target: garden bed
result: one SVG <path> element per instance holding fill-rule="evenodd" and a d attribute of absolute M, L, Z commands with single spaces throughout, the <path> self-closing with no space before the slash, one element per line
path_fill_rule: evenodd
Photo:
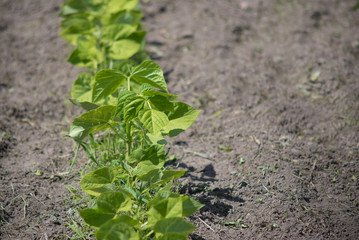
<path fill-rule="evenodd" d="M 202 111 L 194 125 L 169 143 L 170 155 L 176 155 L 177 159 L 171 166 L 188 172 L 180 179 L 181 185 L 180 192 L 189 195 L 206 205 L 189 220 L 199 228 L 191 235 L 192 239 L 259 239 L 263 238 L 316 239 L 355 239 L 359 234 L 358 178 L 359 174 L 359 70 L 356 66 L 359 56 L 359 13 L 350 9 L 355 5 L 355 1 L 254 1 L 159 1 L 151 0 L 142 5 L 145 28 L 148 32 L 146 38 L 146 48 L 151 57 L 162 67 L 171 93 L 180 94 L 180 99 Z M 72 48 L 58 36 L 60 19 L 58 15 L 62 1 L 4 1 L 0 5 L 1 72 L 0 79 L 0 214 L 1 218 L 0 239 L 40 239 L 65 238 L 63 234 L 71 235 L 71 231 L 65 226 L 65 222 L 70 222 L 76 207 L 66 185 L 78 187 L 79 177 L 77 173 L 66 174 L 73 155 L 73 141 L 63 137 L 67 132 L 75 111 L 68 101 L 70 87 L 79 70 L 65 62 Z M 81 155 L 75 169 L 79 169 L 88 159 Z"/>

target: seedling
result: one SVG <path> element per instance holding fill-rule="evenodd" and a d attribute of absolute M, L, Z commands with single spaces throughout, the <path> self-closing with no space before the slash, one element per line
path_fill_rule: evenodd
<path fill-rule="evenodd" d="M 97 204 L 92 208 L 78 210 L 81 216 L 87 224 L 95 229 L 96 239 L 171 239 L 176 240 L 185 239 L 196 227 L 182 218 L 190 216 L 203 206 L 192 198 L 173 192 L 174 180 L 182 176 L 185 171 L 167 170 L 164 166 L 167 155 L 164 150 L 165 137 L 173 137 L 190 127 L 198 116 L 199 111 L 184 103 L 176 100 L 178 96 L 169 93 L 162 71 L 159 65 L 152 61 L 143 53 L 145 33 L 140 23 L 142 15 L 137 0 L 90 0 L 86 1 L 68 0 L 63 6 L 61 15 L 64 19 L 61 24 L 62 29 L 61 36 L 76 47 L 67 61 L 77 66 L 90 68 L 91 72 L 79 74 L 72 88 L 70 101 L 87 111 L 72 121 L 69 134 L 86 153 L 95 169 L 84 176 L 80 182 L 81 189 L 93 198 Z M 74 223 L 69 225 L 80 237 L 85 238 Z M 71 164 L 71 169 L 75 161 L 75 157 Z"/>

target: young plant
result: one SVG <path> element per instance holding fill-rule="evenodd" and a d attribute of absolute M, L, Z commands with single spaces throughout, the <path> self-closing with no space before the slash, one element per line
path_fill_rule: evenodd
<path fill-rule="evenodd" d="M 188 234 L 196 227 L 182 218 L 190 216 L 203 206 L 192 198 L 173 192 L 173 180 L 182 176 L 186 172 L 166 169 L 164 163 L 167 155 L 164 149 L 165 137 L 174 137 L 191 126 L 200 112 L 185 103 L 176 100 L 178 96 L 169 93 L 160 66 L 147 58 L 143 52 L 145 34 L 140 23 L 142 17 L 137 0 L 68 0 L 63 6 L 61 15 L 64 19 L 61 24 L 62 29 L 61 36 L 77 47 L 72 53 L 68 61 L 75 65 L 89 68 L 92 73 L 80 73 L 72 88 L 70 101 L 86 110 L 84 114 L 74 119 L 71 125 L 69 134 L 85 151 L 97 168 L 83 177 L 80 183 L 82 190 L 93 197 L 96 203 L 94 208 L 79 210 L 81 216 L 87 224 L 95 229 L 97 239 L 187 239 Z M 104 131 L 106 136 L 98 141 L 95 136 Z"/>
<path fill-rule="evenodd" d="M 72 122 L 69 135 L 78 142 L 82 144 L 83 139 L 90 134 L 109 129 L 126 144 L 125 155 L 112 160 L 112 166 L 98 169 L 85 175 L 80 184 L 83 190 L 90 195 L 97 197 L 97 208 L 81 210 L 80 214 L 88 224 L 98 229 L 95 236 L 99 239 L 154 239 L 186 239 L 187 235 L 194 230 L 194 226 L 186 221 L 181 217 L 188 217 L 203 206 L 190 197 L 171 192 L 173 180 L 182 176 L 185 171 L 165 170 L 164 165 L 166 155 L 164 150 L 165 136 L 172 137 L 177 135 L 192 125 L 199 112 L 187 104 L 176 100 L 177 96 L 168 93 L 167 86 L 161 69 L 155 62 L 148 60 L 137 66 L 126 65 L 124 69 L 107 69 L 99 71 L 95 77 L 92 90 L 92 103 L 94 108 L 83 114 Z M 115 238 L 108 238 L 109 234 L 114 234 Z M 139 84 L 137 88 L 133 82 Z M 117 104 L 111 106 L 110 102 Z M 123 88 L 124 83 L 128 88 Z M 124 131 L 120 130 L 122 125 Z"/>
<path fill-rule="evenodd" d="M 144 39 L 146 32 L 142 31 L 142 25 L 139 23 L 142 17 L 137 0 L 68 0 L 63 6 L 60 16 L 65 18 L 61 23 L 62 32 L 59 35 L 73 45 L 78 47 L 72 53 L 68 61 L 76 66 L 89 68 L 95 71 L 100 68 L 112 68 L 113 64 L 132 57 L 136 60 L 135 54 L 139 55 L 140 58 L 143 57 Z"/>

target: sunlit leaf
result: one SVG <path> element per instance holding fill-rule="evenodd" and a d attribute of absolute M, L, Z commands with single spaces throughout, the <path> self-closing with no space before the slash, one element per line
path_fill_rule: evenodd
<path fill-rule="evenodd" d="M 95 83 L 93 88 L 92 97 L 94 102 L 98 102 L 100 100 L 105 98 L 116 91 L 126 80 L 126 76 L 125 76 L 120 72 L 116 70 L 110 69 L 106 69 L 98 72 L 95 77 Z"/>
<path fill-rule="evenodd" d="M 100 195 L 97 200 L 97 204 L 98 208 L 99 208 L 106 212 L 113 213 L 117 213 L 120 211 L 127 211 L 131 210 L 132 205 L 132 201 L 128 194 L 123 193 L 123 192 L 118 191 L 116 192 L 105 192 Z"/>
<path fill-rule="evenodd" d="M 82 210 L 79 210 L 80 215 L 84 220 L 85 222 L 91 226 L 98 227 L 99 227 L 108 221 L 112 219 L 115 215 L 114 213 L 107 213 L 100 209 L 86 209 Z"/>
<path fill-rule="evenodd" d="M 187 235 L 193 231 L 196 227 L 182 218 L 178 217 L 173 217 L 175 218 L 165 218 L 158 221 L 154 227 L 154 230 L 157 234 L 157 236 L 161 236 L 162 234 L 175 233 L 180 234 Z"/>
<path fill-rule="evenodd" d="M 200 112 L 192 107 L 182 102 L 174 102 L 174 112 L 168 115 L 169 123 L 165 126 L 163 130 L 163 134 L 170 136 L 168 137 L 173 137 L 184 131 L 190 127 L 193 124 Z"/>
<path fill-rule="evenodd" d="M 167 85 L 165 81 L 161 67 L 156 63 L 150 60 L 146 60 L 148 61 L 145 61 L 135 68 L 133 74 L 132 72 L 131 78 L 140 84 L 148 83 L 149 84 L 156 88 L 160 89 L 166 92 L 168 92 Z"/>
<path fill-rule="evenodd" d="M 80 182 L 80 185 L 84 192 L 85 192 L 90 195 L 94 196 L 98 196 L 102 193 L 104 192 L 117 190 L 117 188 L 112 184 L 119 176 L 118 171 L 114 168 L 108 167 L 104 167 L 91 172 L 90 172 L 83 177 Z"/>
<path fill-rule="evenodd" d="M 108 106 L 102 106 L 90 111 L 83 114 L 79 117 L 75 118 L 71 124 L 69 136 L 76 140 L 76 141 L 80 141 L 89 134 L 101 131 L 108 128 L 113 124 L 117 124 L 111 121 L 114 112 L 116 107 L 110 105 Z"/>
<path fill-rule="evenodd" d="M 112 24 L 114 25 L 105 26 L 101 31 L 101 42 L 106 43 L 104 44 L 108 43 L 121 39 L 127 38 L 128 37 L 137 30 L 135 26 L 128 24 Z"/>
<path fill-rule="evenodd" d="M 117 219 L 113 219 L 102 225 L 96 233 L 96 239 L 101 240 L 140 240 L 140 238 L 138 234 L 132 227 L 127 224 L 121 219 Z"/>
<path fill-rule="evenodd" d="M 169 121 L 167 115 L 164 113 L 160 111 L 158 111 L 154 109 L 149 109 L 142 111 L 140 114 L 140 120 L 141 122 L 150 133 L 154 134 L 159 133 L 161 129 L 162 129 L 167 125 Z"/>

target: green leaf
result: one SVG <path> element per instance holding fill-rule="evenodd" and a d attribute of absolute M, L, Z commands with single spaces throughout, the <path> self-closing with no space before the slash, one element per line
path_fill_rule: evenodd
<path fill-rule="evenodd" d="M 126 98 L 124 106 L 124 118 L 125 122 L 131 121 L 137 117 L 139 112 L 145 108 L 145 100 L 143 97 L 135 95 L 128 95 Z"/>
<path fill-rule="evenodd" d="M 86 209 L 82 210 L 78 210 L 81 216 L 87 224 L 91 225 L 89 226 L 99 227 L 108 221 L 112 219 L 115 215 L 114 213 L 106 213 L 104 212 L 100 209 Z"/>
<path fill-rule="evenodd" d="M 176 233 L 169 233 L 165 234 L 158 238 L 157 240 L 187 240 L 187 236 L 182 234 Z"/>
<path fill-rule="evenodd" d="M 127 77 L 130 77 L 132 70 L 135 67 L 136 63 L 131 60 L 120 60 L 118 61 L 114 61 L 113 68 L 113 69 L 117 69 L 120 72 Z"/>
<path fill-rule="evenodd" d="M 161 170 L 161 169 L 163 166 L 163 164 L 155 165 L 150 161 L 143 161 L 138 164 L 135 169 L 134 174 L 135 175 L 142 181 L 154 183 L 160 180 L 162 175 Z"/>
<path fill-rule="evenodd" d="M 167 93 L 158 91 L 156 90 L 146 90 L 148 89 L 145 90 L 141 92 L 143 96 L 149 96 L 147 97 L 157 96 L 161 96 L 166 97 L 169 101 L 173 101 L 177 99 L 180 96 L 176 95 Z"/>
<path fill-rule="evenodd" d="M 91 97 L 91 92 L 95 81 L 94 76 L 88 73 L 79 73 L 77 78 L 72 85 L 71 94 L 72 99 L 76 99 L 77 101 L 82 102 L 86 101 L 91 102 L 92 98 Z"/>
<path fill-rule="evenodd" d="M 116 70 L 110 69 L 106 69 L 98 72 L 95 76 L 95 83 L 93 89 L 92 96 L 93 102 L 97 102 L 105 98 L 111 94 L 117 91 L 117 90 L 126 80 L 126 76 L 123 75 L 123 74 Z"/>
<path fill-rule="evenodd" d="M 61 24 L 62 28 L 63 28 L 59 35 L 67 41 L 71 43 L 72 45 L 76 45 L 77 43 L 78 38 L 84 35 L 91 34 L 92 34 L 95 29 L 93 24 L 88 18 L 84 17 L 80 17 L 74 16 L 76 17 L 71 17 L 63 20 Z"/>
<path fill-rule="evenodd" d="M 165 81 L 161 67 L 156 63 L 150 60 L 146 60 L 134 69 L 134 71 L 131 76 L 131 79 L 135 80 L 137 83 L 142 84 L 147 83 L 151 85 L 156 88 L 160 89 L 166 92 L 168 92 L 167 86 Z"/>
<path fill-rule="evenodd" d="M 163 134 L 170 136 L 168 137 L 173 137 L 184 131 L 190 127 L 193 124 L 200 112 L 192 107 L 182 102 L 173 102 L 174 104 L 174 112 L 168 114 L 169 123 L 165 126 L 163 130 Z"/>
<path fill-rule="evenodd" d="M 151 134 L 152 133 L 147 133 L 145 136 L 146 141 L 151 144 L 153 144 L 166 145 L 167 143 L 167 142 L 164 138 L 161 133 Z"/>
<path fill-rule="evenodd" d="M 180 197 L 170 197 L 168 198 L 163 200 L 152 206 L 148 212 L 148 221 L 150 225 L 154 225 L 159 221 L 164 218 L 181 217 L 182 217 L 182 201 Z"/>
<path fill-rule="evenodd" d="M 128 37 L 137 30 L 135 26 L 128 24 L 115 24 L 106 26 L 102 29 L 101 30 L 102 35 L 101 38 L 101 42 L 106 44 L 107 43 L 112 42 L 117 40 L 126 38 Z"/>
<path fill-rule="evenodd" d="M 85 192 L 90 195 L 95 196 L 99 196 L 102 192 L 112 191 L 116 190 L 116 188 L 112 183 L 116 180 L 117 180 L 119 175 L 117 170 L 114 168 L 107 167 L 103 167 L 103 168 L 98 169 L 87 174 L 81 179 L 80 184 L 80 185 L 84 192 Z"/>
<path fill-rule="evenodd" d="M 173 233 L 181 234 L 183 235 L 187 235 L 191 233 L 196 227 L 192 224 L 184 220 L 183 218 L 179 217 L 176 217 L 172 218 L 167 218 L 163 219 L 156 223 L 154 227 L 154 231 L 157 233 L 156 236 L 160 236 L 164 234 Z"/>
<path fill-rule="evenodd" d="M 104 192 L 99 196 L 97 200 L 97 204 L 98 208 L 103 210 L 104 212 L 113 213 L 115 214 L 121 211 L 130 211 L 132 206 L 132 201 L 128 194 L 126 194 L 122 192 Z"/>
<path fill-rule="evenodd" d="M 166 155 L 164 151 L 164 146 L 162 145 L 154 144 L 144 150 L 140 148 L 137 149 L 132 152 L 129 157 L 128 160 L 131 164 L 137 161 L 140 162 L 147 160 L 151 161 L 154 165 L 157 165 L 164 162 Z"/>
<path fill-rule="evenodd" d="M 182 216 L 187 217 L 191 216 L 192 215 L 197 211 L 203 207 L 204 205 L 200 203 L 192 198 L 188 196 L 183 196 L 183 195 L 181 196 L 182 200 L 182 210 L 183 208 Z"/>
<path fill-rule="evenodd" d="M 154 109 L 148 109 L 139 113 L 140 117 L 140 121 L 147 130 L 151 133 L 156 135 L 158 133 L 167 125 L 169 121 L 167 116 L 165 113 L 158 111 Z"/>
<path fill-rule="evenodd" d="M 130 226 L 133 227 L 139 224 L 140 223 L 136 220 L 127 215 L 123 214 L 122 214 L 116 218 L 117 220 L 117 221 L 125 223 Z"/>
<path fill-rule="evenodd" d="M 88 111 L 98 108 L 99 106 L 91 102 L 83 101 L 85 102 L 79 102 L 78 100 L 74 99 L 69 99 L 69 101 L 75 105 L 80 107 Z"/>
<path fill-rule="evenodd" d="M 61 10 L 60 16 L 64 17 L 70 15 L 83 12 L 90 11 L 92 10 L 93 11 L 97 9 L 99 4 L 103 3 L 102 2 L 102 0 L 68 0 L 62 7 L 62 12 Z"/>
<path fill-rule="evenodd" d="M 126 102 L 128 102 L 128 99 L 133 99 L 131 98 L 135 96 L 135 93 L 132 92 L 127 90 L 123 90 L 119 92 L 118 98 L 118 102 L 116 108 L 115 114 L 113 115 L 117 118 L 120 118 L 120 115 L 123 114 L 124 114 L 124 109 L 126 105 Z"/>
<path fill-rule="evenodd" d="M 174 104 L 168 100 L 168 98 L 164 96 L 159 95 L 155 95 L 155 96 L 149 98 L 150 103 L 152 107 L 153 108 L 160 111 L 164 112 L 169 111 L 173 112 L 174 110 Z"/>
<path fill-rule="evenodd" d="M 81 36 L 78 40 L 77 45 L 78 45 L 77 49 L 73 51 L 68 60 L 71 63 L 77 66 L 82 67 L 87 67 L 93 69 L 97 69 L 97 65 L 103 62 L 104 60 L 104 56 L 102 51 L 96 47 L 96 37 L 94 36 Z"/>
<path fill-rule="evenodd" d="M 122 10 L 128 10 L 132 9 L 136 7 L 138 3 L 138 0 L 110 0 L 108 3 L 108 8 L 110 13 L 114 13 L 118 12 Z"/>
<path fill-rule="evenodd" d="M 137 232 L 130 226 L 123 221 L 123 219 L 119 218 L 117 219 L 113 219 L 102 225 L 98 231 L 96 233 L 96 239 L 101 240 L 140 240 L 140 238 Z"/>
<path fill-rule="evenodd" d="M 103 25 L 118 24 L 130 24 L 135 26 L 138 27 L 143 16 L 141 12 L 142 11 L 134 10 L 123 10 L 116 13 L 107 14 L 103 14 L 101 17 L 101 21 Z"/>
<path fill-rule="evenodd" d="M 110 127 L 112 123 L 113 124 L 118 124 L 111 121 L 116 107 L 114 106 L 102 106 L 95 109 L 81 115 L 81 116 L 74 119 L 70 127 L 70 131 L 69 136 L 78 142 L 82 141 L 82 139 L 88 135 L 88 134 L 98 132 Z"/>
<path fill-rule="evenodd" d="M 165 170 L 167 171 L 163 171 L 163 174 L 160 181 L 156 182 L 156 184 L 162 184 L 174 179 L 182 177 L 185 173 L 185 171 L 169 170 Z"/>
<path fill-rule="evenodd" d="M 181 195 L 177 193 L 173 193 L 171 190 L 173 186 L 173 183 L 170 182 L 160 189 L 155 196 L 147 205 L 150 207 L 157 204 L 161 201 L 170 198 L 168 197 L 176 198 L 180 196 Z"/>
<path fill-rule="evenodd" d="M 113 42 L 109 48 L 109 56 L 114 59 L 118 60 L 127 59 L 131 57 L 139 51 L 142 45 L 143 40 L 145 35 L 145 32 L 135 32 L 125 39 L 121 39 Z"/>

